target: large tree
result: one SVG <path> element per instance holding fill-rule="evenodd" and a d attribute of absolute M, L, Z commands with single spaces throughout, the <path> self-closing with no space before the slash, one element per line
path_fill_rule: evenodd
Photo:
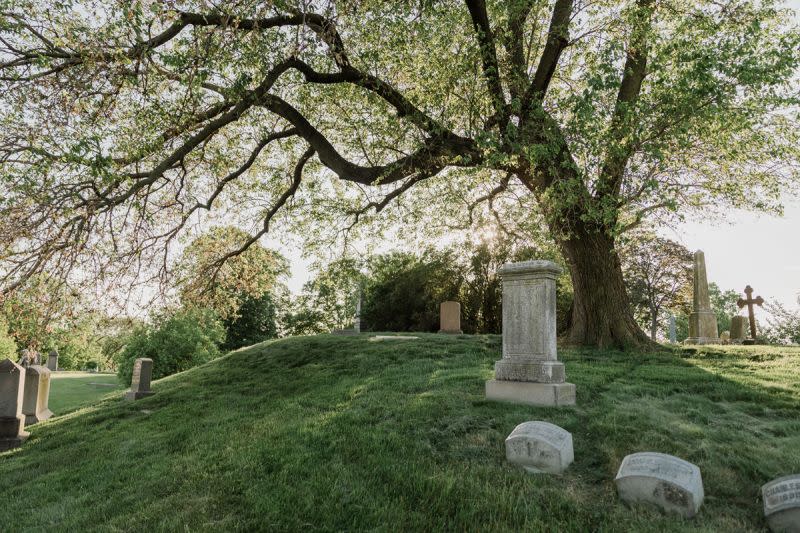
<path fill-rule="evenodd" d="M 792 167 L 798 144 L 790 81 L 798 63 L 799 35 L 784 24 L 789 16 L 769 0 L 600 0 L 415 1 L 213 0 L 0 0 L 0 155 L 3 189 L 0 198 L 0 229 L 7 243 L 0 250 L 6 291 L 40 270 L 58 275 L 79 269 L 107 280 L 111 266 L 135 265 L 157 254 L 205 211 L 220 210 L 260 220 L 240 251 L 277 227 L 289 227 L 302 217 L 339 221 L 344 229 L 398 202 L 435 203 L 437 187 L 454 191 L 471 216 L 476 207 L 496 209 L 504 197 L 516 200 L 513 220 L 542 220 L 568 263 L 575 291 L 568 339 L 576 343 L 625 345 L 649 342 L 632 317 L 615 244 L 618 235 L 647 217 L 694 208 L 735 205 L 773 206 L 783 185 L 797 176 Z"/>

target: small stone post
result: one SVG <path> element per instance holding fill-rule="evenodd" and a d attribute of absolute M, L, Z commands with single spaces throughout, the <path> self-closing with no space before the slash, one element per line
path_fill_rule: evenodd
<path fill-rule="evenodd" d="M 711 344 L 719 342 L 716 316 L 711 308 L 708 287 L 705 260 L 703 251 L 698 250 L 694 255 L 694 281 L 693 310 L 689 318 L 689 335 L 685 342 L 689 344 Z"/>
<path fill-rule="evenodd" d="M 153 363 L 152 359 L 146 358 L 139 358 L 135 360 L 132 378 L 131 389 L 125 395 L 125 400 L 136 400 L 156 393 L 150 390 L 150 385 L 152 374 Z"/>
<path fill-rule="evenodd" d="M 24 431 L 25 418 L 22 412 L 24 381 L 26 369 L 9 359 L 0 361 L 0 452 L 19 447 L 30 435 Z"/>
<path fill-rule="evenodd" d="M 47 362 L 47 368 L 52 372 L 58 371 L 58 360 L 59 356 L 58 352 L 55 348 L 49 351 Z"/>
<path fill-rule="evenodd" d="M 556 344 L 556 278 L 562 269 L 553 262 L 541 260 L 504 264 L 499 271 L 503 283 L 502 304 L 502 359 L 495 363 L 495 379 L 486 382 L 487 399 L 534 405 L 573 405 L 575 401 L 575 385 L 565 382 L 564 364 L 557 361 Z"/>

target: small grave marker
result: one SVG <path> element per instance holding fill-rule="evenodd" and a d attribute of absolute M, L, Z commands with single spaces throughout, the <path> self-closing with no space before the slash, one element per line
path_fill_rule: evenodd
<path fill-rule="evenodd" d="M 773 480 L 762 486 L 762 494 L 764 514 L 772 531 L 779 532 L 789 532 L 793 533 L 800 532 L 800 474 L 794 474 Z"/>
<path fill-rule="evenodd" d="M 507 459 L 510 463 L 519 465 L 529 472 L 534 473 L 543 473 L 560 474 L 574 461 L 573 443 L 571 433 L 558 426 L 544 421 L 531 421 L 519 424 L 505 440 L 506 452 Z"/>
<path fill-rule="evenodd" d="M 22 414 L 25 414 L 25 424 L 29 426 L 48 419 L 54 414 L 48 409 L 51 371 L 46 367 L 39 365 L 31 365 L 26 369 L 25 378 L 25 385 L 23 397 Z"/>
<path fill-rule="evenodd" d="M 620 466 L 615 481 L 620 498 L 627 503 L 637 503 L 641 502 L 654 504 L 666 512 L 676 513 L 685 518 L 690 518 L 696 515 L 704 499 L 704 492 L 700 470 L 696 465 L 670 455 L 654 452 L 641 452 L 626 456 Z"/>
<path fill-rule="evenodd" d="M 125 399 L 130 400 L 136 400 L 154 394 L 150 389 L 150 385 L 152 373 L 153 363 L 152 359 L 146 358 L 138 358 L 135 361 L 131 384 L 131 388 L 125 395 Z"/>

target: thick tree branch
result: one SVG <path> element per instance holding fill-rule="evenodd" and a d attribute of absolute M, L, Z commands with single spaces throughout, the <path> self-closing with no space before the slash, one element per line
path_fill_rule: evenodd
<path fill-rule="evenodd" d="M 633 26 L 622 78 L 617 96 L 610 134 L 611 138 L 598 183 L 597 196 L 602 197 L 610 194 L 616 197 L 619 194 L 625 169 L 630 158 L 635 151 L 636 139 L 631 130 L 635 126 L 631 122 L 632 111 L 638 99 L 647 70 L 648 39 L 650 31 L 654 0 L 638 0 L 633 18 Z"/>
<path fill-rule="evenodd" d="M 524 105 L 523 118 L 527 118 L 531 111 L 543 100 L 560 58 L 562 52 L 569 40 L 568 36 L 570 19 L 573 7 L 573 0 L 556 0 L 552 15 L 546 43 L 532 81 L 524 97 Z"/>
<path fill-rule="evenodd" d="M 479 46 L 482 63 L 483 72 L 489 86 L 490 96 L 501 131 L 505 129 L 508 118 L 504 93 L 502 84 L 494 39 L 484 0 L 466 0 Z"/>

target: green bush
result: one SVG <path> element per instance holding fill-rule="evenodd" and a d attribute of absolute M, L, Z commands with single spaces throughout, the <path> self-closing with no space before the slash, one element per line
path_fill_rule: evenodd
<path fill-rule="evenodd" d="M 17 359 L 16 354 L 17 347 L 15 341 L 8 335 L 8 325 L 6 319 L 0 314 L 0 361 L 8 358 L 16 362 Z"/>
<path fill-rule="evenodd" d="M 222 355 L 219 346 L 225 341 L 225 331 L 223 325 L 212 311 L 192 308 L 156 316 L 152 325 L 146 325 L 135 328 L 127 344 L 117 358 L 118 375 L 121 382 L 125 384 L 130 382 L 135 358 L 149 358 L 153 360 L 153 380 L 183 371 L 211 360 Z"/>
<path fill-rule="evenodd" d="M 233 350 L 245 346 L 251 345 L 277 337 L 276 316 L 276 309 L 271 294 L 267 293 L 257 298 L 246 296 L 237 312 L 237 316 L 225 320 L 224 324 L 227 334 L 224 346 L 225 350 Z"/>

